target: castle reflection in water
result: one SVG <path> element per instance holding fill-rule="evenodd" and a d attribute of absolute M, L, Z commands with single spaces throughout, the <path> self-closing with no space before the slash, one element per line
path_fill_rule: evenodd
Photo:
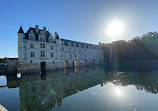
<path fill-rule="evenodd" d="M 41 111 L 53 110 L 53 109 L 57 104 L 58 106 L 62 105 L 62 101 L 64 98 L 84 90 L 89 88 L 100 84 L 102 86 L 106 83 L 111 82 L 116 85 L 124 86 L 131 85 L 135 85 L 137 89 L 142 90 L 156 94 L 157 92 L 158 94 L 158 79 L 156 75 L 157 72 L 151 76 L 150 74 L 125 72 L 106 72 L 104 68 L 102 67 L 92 66 L 94 67 L 84 67 L 82 68 L 76 67 L 73 69 L 67 69 L 50 72 L 46 72 L 46 73 L 42 75 L 38 74 L 22 74 L 20 78 L 17 78 L 16 74 L 15 76 L 7 75 L 7 84 L 8 88 L 14 88 L 19 87 L 20 107 L 21 110 L 32 110 L 36 111 L 43 110 Z"/>

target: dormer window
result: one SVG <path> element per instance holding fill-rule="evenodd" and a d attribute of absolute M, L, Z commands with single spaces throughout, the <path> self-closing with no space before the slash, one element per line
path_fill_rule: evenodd
<path fill-rule="evenodd" d="M 43 38 L 43 42 L 45 42 L 45 38 Z"/>
<path fill-rule="evenodd" d="M 32 35 L 30 35 L 30 40 L 34 40 L 34 36 Z"/>

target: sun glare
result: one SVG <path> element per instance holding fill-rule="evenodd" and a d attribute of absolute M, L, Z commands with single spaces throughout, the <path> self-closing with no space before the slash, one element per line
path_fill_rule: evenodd
<path fill-rule="evenodd" d="M 118 88 L 116 88 L 115 91 L 116 95 L 120 97 L 122 95 L 122 91 Z"/>
<path fill-rule="evenodd" d="M 107 28 L 107 32 L 109 36 L 115 37 L 121 35 L 123 31 L 123 24 L 119 21 L 114 21 L 108 25 Z"/>

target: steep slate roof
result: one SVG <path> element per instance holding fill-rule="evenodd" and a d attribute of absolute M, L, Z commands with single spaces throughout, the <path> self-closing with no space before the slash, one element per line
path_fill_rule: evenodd
<path fill-rule="evenodd" d="M 20 26 L 18 33 L 24 33 L 22 26 Z"/>
<path fill-rule="evenodd" d="M 79 45 L 80 43 L 82 48 L 85 44 L 87 49 L 89 45 L 90 46 L 99 46 L 97 45 L 91 44 L 80 42 L 69 40 L 65 39 L 61 39 L 61 41 L 64 41 L 64 45 L 68 46 L 68 42 L 70 42 L 73 47 L 73 43 L 76 43 L 77 48 L 78 47 L 78 43 Z"/>
<path fill-rule="evenodd" d="M 38 41 L 39 41 L 39 35 L 40 31 L 44 31 L 40 29 L 38 29 L 39 31 L 39 33 L 36 32 L 35 28 L 30 27 L 26 33 L 25 34 L 25 39 L 29 39 L 28 34 L 30 31 L 31 30 L 33 30 L 33 32 L 35 35 L 35 40 Z M 49 38 L 50 34 L 49 31 L 46 31 L 46 42 L 49 42 Z"/>
<path fill-rule="evenodd" d="M 68 46 L 69 41 L 70 42 L 72 47 L 74 42 L 75 44 L 76 42 L 76 46 L 77 48 L 80 43 L 81 45 L 82 48 L 85 44 L 86 46 L 86 48 L 91 47 L 91 49 L 94 45 L 95 47 L 94 48 L 98 47 L 98 45 L 85 43 L 81 42 L 74 41 L 70 40 L 64 39 L 61 38 L 61 41 L 64 41 L 64 45 L 67 46 Z M 40 29 L 37 30 L 39 30 L 39 34 L 37 31 L 36 33 L 36 29 L 31 27 L 30 27 L 25 34 L 25 39 L 29 39 L 28 33 L 29 35 L 30 30 L 33 30 L 33 32 L 35 35 L 35 40 L 38 41 L 39 41 L 39 36 L 40 31 L 44 31 Z M 49 31 L 46 31 L 46 42 L 49 42 L 49 38 L 50 34 Z M 24 33 L 23 28 L 22 30 L 22 26 L 21 26 L 18 32 L 19 33 Z M 55 38 L 55 39 L 59 39 L 59 38 L 58 34 Z M 56 43 L 56 41 L 53 42 Z"/>

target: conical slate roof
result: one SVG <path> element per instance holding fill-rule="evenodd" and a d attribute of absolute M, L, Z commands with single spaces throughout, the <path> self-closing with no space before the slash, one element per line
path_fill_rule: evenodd
<path fill-rule="evenodd" d="M 20 26 L 20 28 L 18 32 L 19 33 L 24 33 L 22 26 Z"/>

